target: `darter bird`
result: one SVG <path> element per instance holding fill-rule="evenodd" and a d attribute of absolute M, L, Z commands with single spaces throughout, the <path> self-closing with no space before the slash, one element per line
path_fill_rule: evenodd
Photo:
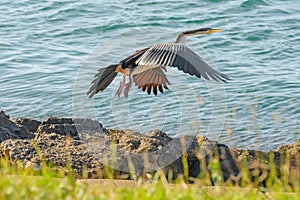
<path fill-rule="evenodd" d="M 99 70 L 91 84 L 91 86 L 87 94 L 91 98 L 100 91 L 103 91 L 114 79 L 118 73 L 122 73 L 122 79 L 116 94 L 119 98 L 123 91 L 125 98 L 127 98 L 131 87 L 133 83 L 140 89 L 150 94 L 152 89 L 153 94 L 157 95 L 158 90 L 163 93 L 170 83 L 166 76 L 167 67 L 175 67 L 184 72 L 200 78 L 202 77 L 208 80 L 212 79 L 216 81 L 227 82 L 230 78 L 214 69 L 204 62 L 202 58 L 192 51 L 192 50 L 185 46 L 186 37 L 201 34 L 209 34 L 215 32 L 221 32 L 222 29 L 202 28 L 198 29 L 185 31 L 178 34 L 174 42 L 168 43 L 155 44 L 149 47 L 142 49 L 136 51 L 126 58 L 122 60 L 117 64 L 114 64 L 104 68 L 99 69 Z M 128 83 L 126 83 L 126 76 L 130 77 Z"/>

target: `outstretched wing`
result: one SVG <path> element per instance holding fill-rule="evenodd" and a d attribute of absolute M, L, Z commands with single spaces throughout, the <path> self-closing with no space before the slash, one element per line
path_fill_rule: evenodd
<path fill-rule="evenodd" d="M 179 43 L 169 43 L 165 44 L 158 44 L 154 45 L 147 50 L 136 62 L 137 65 L 146 66 L 163 66 L 163 67 L 167 66 L 176 67 L 180 70 L 191 75 L 194 75 L 200 78 L 202 77 L 208 80 L 212 79 L 216 81 L 221 81 L 225 82 L 230 79 L 225 75 L 217 71 L 211 67 L 205 62 L 204 62 L 202 58 L 196 54 L 194 52 L 184 45 Z"/>
<path fill-rule="evenodd" d="M 151 94 L 151 88 L 153 92 L 156 96 L 158 89 L 162 94 L 163 92 L 163 88 L 168 89 L 168 84 L 170 84 L 164 72 L 161 67 L 154 67 L 152 66 L 147 68 L 147 66 L 138 66 L 133 75 L 133 79 L 138 88 L 143 90 L 144 91 L 148 90 L 147 91 L 148 94 Z M 139 68 L 143 68 L 140 71 Z"/>

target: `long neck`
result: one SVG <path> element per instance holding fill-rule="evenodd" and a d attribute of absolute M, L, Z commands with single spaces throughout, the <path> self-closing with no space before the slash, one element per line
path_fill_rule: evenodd
<path fill-rule="evenodd" d="M 178 34 L 175 40 L 175 43 L 180 43 L 185 44 L 186 39 L 187 35 L 185 34 L 183 33 L 185 32 L 182 32 Z"/>
<path fill-rule="evenodd" d="M 178 34 L 175 40 L 175 43 L 180 43 L 184 44 L 186 40 L 186 37 L 190 36 L 195 35 L 196 32 L 200 30 L 201 29 L 193 29 L 195 30 L 190 30 L 182 32 Z"/>

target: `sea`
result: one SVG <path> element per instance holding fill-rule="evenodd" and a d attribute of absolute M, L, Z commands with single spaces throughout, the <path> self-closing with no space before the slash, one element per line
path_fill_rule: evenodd
<path fill-rule="evenodd" d="M 202 135 L 233 147 L 266 151 L 275 149 L 281 145 L 293 143 L 300 138 L 300 4 L 298 0 L 235 0 L 231 1 L 219 0 L 186 1 L 180 0 L 126 0 L 122 1 L 60 0 L 20 0 L 16 1 L 0 0 L 0 110 L 4 111 L 12 118 L 24 117 L 44 121 L 48 116 L 82 118 L 90 118 L 99 121 L 105 128 L 122 129 L 130 129 L 144 134 L 152 130 L 161 130 L 171 137 L 177 137 L 185 135 Z M 166 43 L 173 42 L 177 34 L 186 30 L 196 29 L 202 27 L 221 28 L 224 32 L 187 37 L 186 45 L 212 67 L 229 76 L 231 80 L 226 83 L 204 80 L 184 73 L 173 67 L 168 67 L 167 76 L 171 84 L 168 90 L 157 95 L 149 95 L 135 87 L 131 89 L 128 99 L 114 96 L 120 81 L 120 74 L 107 89 L 90 99 L 86 94 L 98 69 L 118 62 L 137 50 L 158 43 Z"/>

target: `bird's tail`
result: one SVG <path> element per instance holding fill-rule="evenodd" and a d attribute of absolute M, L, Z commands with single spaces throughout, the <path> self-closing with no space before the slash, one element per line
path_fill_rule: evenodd
<path fill-rule="evenodd" d="M 117 72 L 115 72 L 116 68 L 119 65 L 110 65 L 110 66 L 103 68 L 99 69 L 98 73 L 95 75 L 95 79 L 91 82 L 92 85 L 87 93 L 90 99 L 92 97 L 100 91 L 102 91 L 113 81 L 117 74 Z"/>

